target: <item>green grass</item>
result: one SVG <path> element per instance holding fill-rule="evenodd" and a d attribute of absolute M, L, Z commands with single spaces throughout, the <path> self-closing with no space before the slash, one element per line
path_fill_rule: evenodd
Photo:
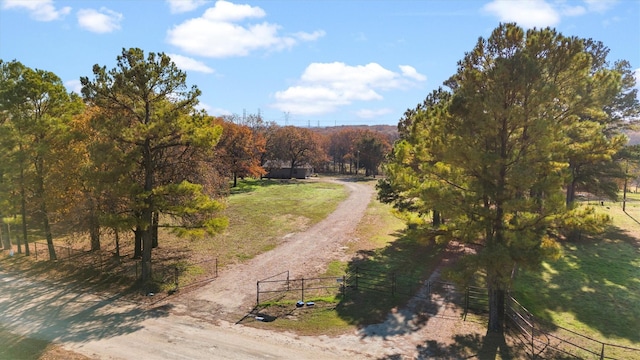
<path fill-rule="evenodd" d="M 428 277 L 440 260 L 441 248 L 429 244 L 418 240 L 410 234 L 405 233 L 405 223 L 394 215 L 391 207 L 374 200 L 369 205 L 363 218 L 358 225 L 354 237 L 355 241 L 350 242 L 348 251 L 353 254 L 353 259 L 348 262 L 331 261 L 325 274 L 318 275 L 324 277 L 340 276 L 346 272 L 354 272 L 356 267 L 362 267 L 370 270 L 388 273 L 394 272 L 398 274 L 398 282 L 417 290 L 422 280 Z M 279 313 L 278 321 L 271 323 L 268 327 L 293 331 L 302 334 L 339 334 L 349 329 L 383 321 L 391 310 L 403 306 L 411 296 L 386 294 L 348 291 L 344 298 L 338 296 L 332 304 L 327 299 L 315 301 L 324 304 L 310 309 L 295 309 L 295 303 L 275 303 L 266 310 L 271 314 Z"/>
<path fill-rule="evenodd" d="M 517 278 L 515 286 L 515 297 L 536 316 L 557 325 L 604 342 L 640 348 L 640 243 L 638 236 L 640 225 L 636 220 L 640 217 L 640 194 L 629 194 L 630 201 L 626 207 L 627 213 L 622 212 L 621 203 L 606 202 L 602 205 L 595 203 L 599 211 L 605 212 L 612 217 L 613 223 L 606 233 L 593 237 L 584 237 L 576 241 L 563 243 L 563 255 L 558 261 L 544 262 L 541 271 L 531 271 L 521 272 Z"/>
<path fill-rule="evenodd" d="M 229 227 L 221 234 L 201 240 L 195 240 L 189 245 L 193 251 L 210 254 L 214 253 L 220 261 L 220 266 L 237 261 L 244 261 L 276 247 L 286 234 L 303 231 L 328 216 L 349 194 L 342 185 L 324 182 L 298 181 L 292 180 L 284 182 L 269 180 L 258 180 L 248 179 L 238 182 L 238 187 L 232 190 L 225 213 L 229 220 Z"/>
<path fill-rule="evenodd" d="M 7 331 L 4 327 L 0 326 L 0 337 L 2 345 L 0 347 L 0 359 L 23 360 L 39 360 L 56 359 L 79 360 L 85 360 L 89 358 L 73 352 L 67 351 L 52 343 L 44 340 L 35 339 L 17 335 Z"/>

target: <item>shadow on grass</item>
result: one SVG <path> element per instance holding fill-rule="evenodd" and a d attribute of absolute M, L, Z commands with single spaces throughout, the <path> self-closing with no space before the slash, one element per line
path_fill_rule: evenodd
<path fill-rule="evenodd" d="M 420 289 L 426 280 L 438 265 L 444 250 L 442 246 L 435 245 L 430 242 L 418 241 L 405 231 L 393 234 L 397 239 L 385 247 L 377 250 L 361 250 L 348 264 L 347 273 L 353 274 L 366 272 L 370 275 L 362 275 L 359 286 L 360 290 L 348 289 L 345 298 L 335 307 L 339 316 L 351 324 L 361 327 L 368 325 L 384 322 L 390 312 L 404 307 L 408 302 Z M 386 321 L 387 327 L 379 332 L 389 335 L 397 334 L 408 326 L 419 327 L 426 324 L 427 318 L 419 318 L 419 314 L 406 315 L 403 319 L 403 323 L 394 324 Z"/>
<path fill-rule="evenodd" d="M 65 350 L 55 345 L 48 341 L 38 339 L 34 339 L 14 334 L 6 330 L 0 324 L 0 343 L 3 343 L 0 347 L 0 359 L 16 359 L 27 360 L 50 359 L 83 360 L 90 360 L 85 356 Z"/>
<path fill-rule="evenodd" d="M 478 334 L 458 335 L 454 336 L 452 345 L 441 344 L 436 341 L 431 340 L 420 346 L 417 349 L 421 357 L 426 358 L 449 359 L 474 358 L 482 360 L 487 359 L 500 359 L 504 360 L 511 359 L 520 359 L 523 354 L 508 345 L 503 334 L 488 333 L 484 336 Z"/>
<path fill-rule="evenodd" d="M 640 343 L 640 289 L 640 250 L 637 246 L 637 239 L 631 237 L 618 227 L 612 227 L 604 234 L 596 238 L 585 238 L 564 244 L 564 256 L 555 262 L 550 262 L 543 271 L 527 271 L 520 274 L 516 281 L 515 297 L 536 316 L 550 323 L 561 313 L 568 313 L 580 322 L 610 339 L 623 338 L 635 343 Z M 576 330 L 575 326 L 563 325 Z M 606 342 L 606 338 L 597 339 Z"/>
<path fill-rule="evenodd" d="M 230 189 L 230 194 L 236 194 L 249 193 L 254 191 L 258 189 L 258 188 L 271 186 L 278 185 L 288 184 L 288 182 L 284 180 L 264 179 L 246 179 L 238 181 L 237 186 Z"/>
<path fill-rule="evenodd" d="M 28 329 L 30 336 L 54 341 L 82 343 L 91 340 L 113 337 L 134 332 L 143 328 L 139 323 L 148 318 L 167 317 L 169 309 L 161 308 L 151 311 L 146 311 L 136 306 L 114 306 L 117 296 L 106 298 L 99 298 L 81 293 L 83 290 L 70 285 L 63 289 L 58 286 L 49 286 L 44 282 L 34 282 L 24 279 L 17 280 L 3 275 L 0 279 L 8 285 L 3 287 L 3 294 L 10 296 L 0 301 L 0 322 Z"/>
<path fill-rule="evenodd" d="M 26 333 L 31 337 L 48 341 L 82 343 L 87 341 L 118 336 L 138 331 L 142 328 L 141 322 L 150 318 L 159 318 L 168 316 L 170 307 L 158 307 L 148 310 L 126 300 L 123 294 L 113 296 L 103 295 L 93 291 L 92 286 L 101 285 L 95 279 L 80 283 L 73 274 L 53 280 L 41 278 L 36 279 L 35 275 L 45 271 L 47 265 L 36 262 L 33 268 L 22 272 L 12 272 L 0 271 L 0 283 L 2 283 L 2 292 L 0 298 L 0 325 L 4 324 L 7 330 L 15 329 L 19 333 Z M 0 267 L 6 267 L 9 262 L 21 259 L 2 260 Z"/>

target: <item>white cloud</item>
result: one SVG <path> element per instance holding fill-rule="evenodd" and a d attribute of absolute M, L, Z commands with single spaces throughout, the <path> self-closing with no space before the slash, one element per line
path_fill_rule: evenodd
<path fill-rule="evenodd" d="M 589 11 L 592 12 L 597 12 L 602 13 L 606 11 L 610 8 L 614 6 L 618 1 L 616 0 L 584 0 L 587 5 Z"/>
<path fill-rule="evenodd" d="M 216 108 L 204 103 L 201 102 L 196 105 L 196 109 L 206 111 L 207 114 L 213 116 L 229 116 L 234 114 L 230 111 L 222 108 Z"/>
<path fill-rule="evenodd" d="M 64 83 L 64 84 L 68 91 L 74 92 L 78 94 L 82 94 L 81 93 L 82 86 L 80 80 L 76 79 L 77 80 L 69 80 L 65 82 Z"/>
<path fill-rule="evenodd" d="M 255 50 L 280 50 L 292 47 L 302 41 L 313 41 L 325 35 L 324 31 L 315 31 L 311 33 L 299 32 L 287 36 L 278 34 L 281 28 L 279 25 L 266 22 L 256 23 L 245 23 L 251 19 L 259 19 L 266 16 L 264 10 L 256 6 L 234 4 L 223 0 L 219 0 L 200 17 L 190 19 L 174 27 L 167 32 L 167 42 L 190 54 L 216 58 L 236 56 L 245 56 Z"/>
<path fill-rule="evenodd" d="M 317 30 L 312 33 L 300 32 L 295 33 L 293 36 L 298 39 L 302 41 L 314 41 L 326 35 L 325 31 L 321 30 Z"/>
<path fill-rule="evenodd" d="M 23 9 L 28 11 L 31 18 L 38 21 L 51 21 L 59 19 L 70 13 L 72 7 L 64 7 L 56 10 L 53 0 L 5 0 L 1 6 L 5 9 Z"/>
<path fill-rule="evenodd" d="M 375 101 L 384 100 L 381 91 L 406 88 L 414 85 L 417 78 L 425 78 L 410 66 L 402 66 L 402 73 L 393 72 L 376 63 L 371 63 L 364 65 L 351 66 L 341 62 L 332 63 L 312 63 L 306 68 L 297 85 L 289 87 L 285 90 L 276 92 L 274 96 L 276 101 L 272 106 L 282 111 L 300 115 L 307 115 L 329 113 L 357 101 Z"/>
<path fill-rule="evenodd" d="M 407 65 L 400 65 L 399 67 L 401 70 L 403 75 L 417 81 L 426 81 L 426 76 L 419 74 L 415 68 L 411 66 Z"/>
<path fill-rule="evenodd" d="M 356 114 L 359 117 L 365 119 L 369 119 L 381 116 L 388 114 L 392 112 L 392 110 L 388 108 L 384 108 L 380 109 L 362 109 L 357 111 Z"/>
<path fill-rule="evenodd" d="M 201 6 L 207 2 L 204 0 L 166 0 L 170 8 L 170 12 L 174 14 L 188 12 L 196 9 Z"/>
<path fill-rule="evenodd" d="M 578 16 L 583 15 L 587 13 L 587 9 L 585 7 L 581 6 L 574 6 L 562 5 L 559 10 L 562 15 L 569 16 Z"/>
<path fill-rule="evenodd" d="M 547 2 L 548 0 L 494 0 L 482 7 L 483 11 L 498 17 L 501 22 L 515 22 L 519 25 L 525 28 L 554 26 L 560 23 L 563 16 L 573 17 L 595 12 L 599 13 L 603 13 L 613 7 L 618 0 L 584 0 L 584 5 L 570 5 L 565 1 L 559 0 L 551 2 Z"/>
<path fill-rule="evenodd" d="M 495 0 L 483 6 L 483 10 L 498 17 L 501 22 L 515 22 L 519 25 L 525 28 L 554 26 L 560 22 L 560 14 L 549 4 L 542 0 L 525 0 L 521 1 L 503 0 Z"/>
<path fill-rule="evenodd" d="M 214 69 L 211 68 L 202 62 L 196 60 L 188 57 L 176 54 L 167 54 L 176 65 L 181 69 L 186 71 L 190 70 L 198 72 L 207 73 L 213 73 Z"/>
<path fill-rule="evenodd" d="M 120 29 L 120 24 L 124 15 L 103 7 L 99 10 L 91 9 L 82 9 L 77 12 L 77 17 L 79 26 L 89 31 L 97 33 L 108 33 Z"/>

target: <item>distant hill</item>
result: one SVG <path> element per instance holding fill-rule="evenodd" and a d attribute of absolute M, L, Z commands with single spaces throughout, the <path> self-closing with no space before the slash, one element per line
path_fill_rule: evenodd
<path fill-rule="evenodd" d="M 337 132 L 348 129 L 361 130 L 368 130 L 378 132 L 386 135 L 392 143 L 399 138 L 397 126 L 393 125 L 344 125 L 342 126 L 334 126 L 324 127 L 310 128 L 314 131 L 324 135 L 330 135 Z"/>

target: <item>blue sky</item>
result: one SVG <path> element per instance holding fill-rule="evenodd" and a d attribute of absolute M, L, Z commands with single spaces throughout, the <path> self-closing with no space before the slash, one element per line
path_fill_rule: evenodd
<path fill-rule="evenodd" d="M 187 81 L 201 88 L 200 106 L 213 115 L 261 113 L 264 118 L 282 125 L 315 126 L 396 124 L 406 109 L 414 107 L 456 71 L 457 63 L 475 44 L 479 37 L 487 37 L 500 22 L 516 22 L 524 28 L 550 26 L 567 35 L 599 40 L 610 48 L 610 60 L 626 59 L 630 62 L 640 81 L 640 0 L 508 0 L 474 1 L 470 0 L 432 1 L 345 0 L 341 1 L 293 0 L 280 1 L 124 0 L 109 1 L 89 0 L 0 0 L 0 60 L 17 60 L 30 67 L 55 72 L 71 91 L 79 91 L 79 76 L 92 76 L 92 65 L 97 64 L 112 69 L 123 48 L 138 47 L 147 52 L 166 52 L 187 75 Z"/>

